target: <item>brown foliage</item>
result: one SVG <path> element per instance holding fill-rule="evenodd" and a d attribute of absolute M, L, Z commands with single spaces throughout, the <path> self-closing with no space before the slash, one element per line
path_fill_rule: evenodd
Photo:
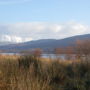
<path fill-rule="evenodd" d="M 76 48 L 76 52 L 79 58 L 80 57 L 86 57 L 90 56 L 90 40 L 79 40 L 75 43 L 77 44 Z"/>
<path fill-rule="evenodd" d="M 63 53 L 63 49 L 61 48 L 57 48 L 54 50 L 55 54 L 62 54 Z"/>
<path fill-rule="evenodd" d="M 42 50 L 38 48 L 33 51 L 33 55 L 36 57 L 40 57 L 42 53 Z"/>

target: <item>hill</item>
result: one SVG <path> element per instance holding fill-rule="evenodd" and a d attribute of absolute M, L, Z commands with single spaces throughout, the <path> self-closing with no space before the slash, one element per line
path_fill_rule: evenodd
<path fill-rule="evenodd" d="M 0 46 L 8 45 L 13 44 L 14 44 L 16 43 L 8 42 L 0 42 Z"/>
<path fill-rule="evenodd" d="M 28 50 L 38 48 L 40 48 L 46 51 L 46 50 L 50 50 L 55 48 L 64 47 L 70 46 L 74 46 L 77 40 L 85 40 L 90 39 L 90 34 L 86 34 L 84 35 L 79 35 L 67 38 L 57 40 L 55 39 L 44 39 L 32 41 L 21 43 L 17 44 L 13 44 L 5 45 L 0 46 L 0 50 L 9 51 L 17 51 Z"/>

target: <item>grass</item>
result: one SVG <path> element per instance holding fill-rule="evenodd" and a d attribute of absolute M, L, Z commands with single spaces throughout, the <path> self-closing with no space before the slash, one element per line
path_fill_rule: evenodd
<path fill-rule="evenodd" d="M 67 61 L 55 60 L 46 59 L 33 57 L 34 56 L 20 56 L 22 57 L 16 56 L 0 56 L 0 90 L 90 90 L 90 63 L 89 61 L 87 62 L 80 60 L 73 61 L 71 60 Z"/>

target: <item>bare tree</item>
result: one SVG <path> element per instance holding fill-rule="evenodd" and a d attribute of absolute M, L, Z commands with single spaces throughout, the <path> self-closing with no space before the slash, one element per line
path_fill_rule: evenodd
<path fill-rule="evenodd" d="M 38 49 L 33 50 L 33 55 L 36 57 L 41 57 L 42 51 L 40 48 L 36 48 Z"/>
<path fill-rule="evenodd" d="M 78 40 L 76 43 L 76 53 L 79 58 L 83 58 L 88 59 L 89 56 L 90 58 L 90 40 Z"/>
<path fill-rule="evenodd" d="M 55 50 L 55 54 L 62 54 L 63 50 L 62 48 L 56 48 Z"/>
<path fill-rule="evenodd" d="M 57 59 L 62 59 L 60 57 L 62 53 L 63 55 L 63 48 L 55 48 L 54 52 L 56 56 Z"/>
<path fill-rule="evenodd" d="M 66 47 L 64 51 L 65 55 L 65 59 L 68 60 L 74 59 L 73 51 L 74 53 L 73 47 L 67 47 L 67 49 Z"/>

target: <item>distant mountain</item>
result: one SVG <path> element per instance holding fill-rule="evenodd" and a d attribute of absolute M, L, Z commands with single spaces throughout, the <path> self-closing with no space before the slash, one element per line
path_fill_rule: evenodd
<path fill-rule="evenodd" d="M 12 44 L 13 44 L 15 43 L 9 42 L 0 42 L 0 46 Z"/>
<path fill-rule="evenodd" d="M 23 43 L 15 44 L 4 45 L 0 46 L 0 50 L 13 51 L 17 51 L 28 50 L 38 48 L 40 48 L 46 51 L 47 50 L 48 50 L 61 47 L 74 46 L 77 40 L 85 40 L 90 39 L 90 34 L 87 34 L 83 35 L 79 35 L 71 37 L 58 40 L 54 39 L 44 39 L 33 41 Z"/>

